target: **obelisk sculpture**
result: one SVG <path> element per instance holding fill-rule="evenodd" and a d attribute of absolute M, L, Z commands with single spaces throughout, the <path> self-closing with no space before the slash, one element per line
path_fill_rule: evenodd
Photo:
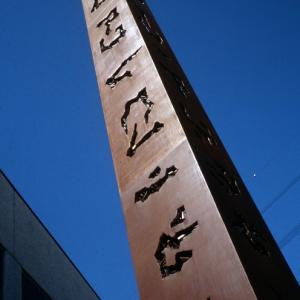
<path fill-rule="evenodd" d="M 112 154 L 139 288 L 141 299 L 161 300 L 166 299 L 198 300 L 287 299 L 297 299 L 299 292 L 298 285 L 278 248 L 209 120 L 148 8 L 143 0 L 83 0 L 83 5 Z"/>

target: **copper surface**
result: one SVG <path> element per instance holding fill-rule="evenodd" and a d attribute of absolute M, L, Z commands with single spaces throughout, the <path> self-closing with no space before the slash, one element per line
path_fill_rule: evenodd
<path fill-rule="evenodd" d="M 295 280 L 217 135 L 152 16 L 144 1 L 108 0 L 104 1 L 82 0 L 93 57 L 118 184 L 141 298 L 146 299 L 238 299 L 296 299 L 299 291 Z M 170 236 L 198 221 L 198 226 L 182 240 L 178 249 L 167 248 L 165 252 L 167 265 L 174 265 L 177 252 L 192 250 L 192 257 L 183 263 L 181 270 L 166 277 L 162 276 L 159 263 L 155 255 L 161 235 L 164 233 Z M 145 121 L 146 104 L 141 101 L 132 103 L 128 117 L 128 135 L 120 123 L 128 101 L 135 98 L 142 88 L 146 88 L 149 100 L 153 103 L 148 122 Z M 166 169 L 174 165 L 178 170 L 176 174 L 168 178 L 159 188 L 152 186 L 153 193 L 145 200 L 136 202 L 135 194 L 140 190 L 151 185 L 164 176 Z M 133 156 L 128 156 L 127 152 L 136 123 L 138 135 L 137 141 L 153 128 L 155 121 L 165 125 L 137 148 Z M 134 54 L 119 74 L 130 71 L 132 76 L 125 77 L 112 88 L 107 81 L 123 62 Z M 176 215 L 177 208 L 185 207 L 185 220 L 174 228 L 169 225 Z M 96 26 L 103 20 L 116 8 L 118 15 L 108 23 L 110 34 L 106 32 L 108 27 L 104 25 Z M 148 177 L 159 166 L 162 172 L 154 178 Z M 105 44 L 112 47 L 101 52 L 100 43 L 103 38 Z M 121 24 L 123 29 L 123 37 L 117 29 Z"/>

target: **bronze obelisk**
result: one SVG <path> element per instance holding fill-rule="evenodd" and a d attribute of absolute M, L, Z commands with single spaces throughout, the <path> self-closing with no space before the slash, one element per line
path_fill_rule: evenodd
<path fill-rule="evenodd" d="M 214 129 L 147 6 L 143 0 L 83 0 L 83 4 L 93 57 L 118 184 L 141 298 L 155 300 L 172 299 L 195 300 L 292 299 L 300 299 L 298 285 Z"/>

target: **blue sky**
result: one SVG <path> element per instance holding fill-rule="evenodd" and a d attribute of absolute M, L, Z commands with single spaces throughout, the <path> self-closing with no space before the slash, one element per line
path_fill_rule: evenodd
<path fill-rule="evenodd" d="M 137 290 L 111 158 L 83 15 L 80 1 L 53 1 L 2 1 L 0 13 L 0 64 L 1 68 L 0 79 L 0 166 L 57 240 L 103 299 L 138 299 Z M 300 139 L 298 130 L 300 126 L 300 4 L 298 0 L 273 1 L 267 0 L 217 0 L 163 1 L 147 0 L 150 6 L 192 84 L 258 206 L 298 280 L 300 279 Z"/>

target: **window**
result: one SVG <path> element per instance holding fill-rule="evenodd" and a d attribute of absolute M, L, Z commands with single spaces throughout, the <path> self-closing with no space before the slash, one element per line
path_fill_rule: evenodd
<path fill-rule="evenodd" d="M 51 300 L 50 296 L 37 284 L 29 274 L 24 271 L 23 270 L 22 279 L 22 300 Z"/>

